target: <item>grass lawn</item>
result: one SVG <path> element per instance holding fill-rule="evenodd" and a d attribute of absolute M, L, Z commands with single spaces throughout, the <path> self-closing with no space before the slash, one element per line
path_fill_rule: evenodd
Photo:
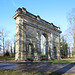
<path fill-rule="evenodd" d="M 67 58 L 65 59 L 59 59 L 59 60 L 57 59 L 53 60 L 49 60 L 53 63 L 75 63 L 75 58 Z"/>
<path fill-rule="evenodd" d="M 64 59 L 60 59 L 50 60 L 46 61 L 48 60 L 36 61 L 32 61 L 35 62 L 45 62 L 58 63 L 75 63 L 75 58 L 68 58 Z M 0 62 L 32 62 L 30 61 L 15 61 L 15 58 L 14 57 L 6 56 L 5 57 L 1 56 L 0 57 Z"/>
<path fill-rule="evenodd" d="M 10 70 L 0 70 L 0 75 L 75 75 L 75 74 L 71 73 L 63 73 L 65 74 L 57 73 L 45 72 L 41 72 L 31 71 L 27 71 L 15 70 L 16 71 Z"/>
<path fill-rule="evenodd" d="M 29 70 L 29 72 L 25 71 L 15 70 L 17 71 L 9 70 L 0 70 L 0 75 L 49 75 L 51 73 L 49 72 L 33 72 L 35 71 L 30 72 Z"/>
<path fill-rule="evenodd" d="M 14 57 L 6 56 L 0 56 L 0 62 L 15 62 L 15 58 Z"/>

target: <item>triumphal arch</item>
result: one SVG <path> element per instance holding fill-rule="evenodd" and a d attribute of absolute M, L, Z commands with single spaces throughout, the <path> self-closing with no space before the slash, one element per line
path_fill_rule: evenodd
<path fill-rule="evenodd" d="M 15 56 L 15 60 L 27 60 L 28 58 L 28 57 L 34 60 L 41 59 L 42 54 L 46 56 L 46 59 L 56 58 L 60 58 L 60 32 L 61 34 L 60 28 L 56 26 L 52 23 L 50 23 L 40 18 L 40 16 L 36 16 L 27 11 L 25 8 L 18 8 L 16 11 L 16 16 L 15 14 L 13 18 L 16 20 L 16 45 Z M 40 38 L 43 37 L 45 38 Z M 42 43 L 43 41 L 43 45 Z"/>

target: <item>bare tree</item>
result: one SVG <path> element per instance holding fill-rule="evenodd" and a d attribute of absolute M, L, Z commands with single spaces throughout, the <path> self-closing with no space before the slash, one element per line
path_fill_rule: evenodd
<path fill-rule="evenodd" d="M 12 43 L 11 46 L 11 56 L 13 56 L 12 47 Z"/>
<path fill-rule="evenodd" d="M 15 35 L 14 37 L 14 57 L 15 55 Z"/>
<path fill-rule="evenodd" d="M 1 31 L 0 33 L 0 52 L 1 50 Z"/>
<path fill-rule="evenodd" d="M 5 43 L 5 51 L 10 51 L 10 45 L 11 47 L 10 43 L 10 40 L 6 40 Z"/>
<path fill-rule="evenodd" d="M 72 28 L 72 32 L 69 32 L 73 34 L 73 53 L 74 53 L 73 57 L 75 57 L 75 8 L 73 9 L 72 10 L 72 11 L 68 13 L 67 19 L 68 19 L 70 27 Z"/>
<path fill-rule="evenodd" d="M 7 36 L 7 34 L 3 31 L 5 30 L 2 30 L 0 31 L 1 35 L 1 39 L 0 39 L 2 43 L 3 51 L 3 57 L 5 53 L 5 39 Z"/>
<path fill-rule="evenodd" d="M 13 56 L 13 54 L 15 57 L 15 36 L 14 34 L 12 38 L 10 38 L 10 48 L 11 56 Z M 12 53 L 14 52 L 14 54 Z"/>

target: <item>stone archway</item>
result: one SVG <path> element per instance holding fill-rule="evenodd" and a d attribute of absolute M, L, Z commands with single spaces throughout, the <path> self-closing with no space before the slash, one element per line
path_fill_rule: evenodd
<path fill-rule="evenodd" d="M 31 52 L 30 54 L 30 58 L 32 58 L 34 56 L 35 59 L 40 59 L 41 51 L 41 43 L 40 45 L 41 40 L 40 38 L 42 32 L 42 34 L 45 38 L 46 39 L 45 44 L 46 42 L 45 49 L 46 59 L 48 59 L 48 56 L 51 51 L 50 57 L 51 56 L 53 55 L 54 47 L 53 49 L 54 45 L 54 42 L 57 46 L 57 50 L 58 49 L 57 53 L 57 57 L 61 56 L 60 55 L 59 51 L 60 49 L 60 32 L 61 34 L 60 28 L 56 26 L 52 23 L 50 23 L 40 18 L 40 16 L 38 16 L 34 15 L 29 12 L 24 8 L 18 8 L 16 11 L 16 16 L 15 14 L 13 18 L 16 20 L 16 43 L 15 56 L 15 60 L 27 60 L 27 44 L 28 46 L 29 47 Z M 35 48 L 33 47 L 33 43 L 35 43 Z M 31 40 L 31 44 L 30 42 Z"/>

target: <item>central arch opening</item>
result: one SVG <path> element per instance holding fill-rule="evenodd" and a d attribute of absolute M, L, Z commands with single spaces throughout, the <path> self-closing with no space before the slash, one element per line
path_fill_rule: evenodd
<path fill-rule="evenodd" d="M 47 33 L 46 35 L 45 33 L 41 35 L 41 53 L 42 59 L 48 59 L 48 38 Z"/>
<path fill-rule="evenodd" d="M 46 38 L 42 33 L 41 38 L 41 55 L 46 55 Z"/>

